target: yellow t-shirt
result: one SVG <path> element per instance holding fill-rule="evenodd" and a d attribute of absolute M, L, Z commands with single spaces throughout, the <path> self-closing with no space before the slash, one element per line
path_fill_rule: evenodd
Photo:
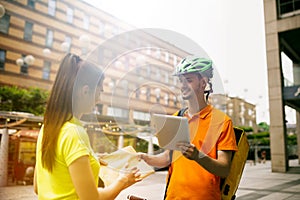
<path fill-rule="evenodd" d="M 171 168 L 172 172 L 167 192 L 167 200 L 187 199 L 191 200 L 198 199 L 212 200 L 221 199 L 220 182 L 220 177 L 210 173 L 197 163 L 184 157 L 179 151 L 174 151 L 173 154 Z M 191 142 L 200 150 L 209 156 L 216 159 L 218 150 L 226 150 L 237 151 L 236 141 L 231 119 L 224 113 L 208 105 L 198 113 L 190 117 L 186 115 L 184 116 L 188 117 Z"/>
<path fill-rule="evenodd" d="M 59 134 L 57 143 L 56 152 L 55 164 L 52 173 L 51 173 L 42 167 L 41 158 L 41 145 L 43 134 L 43 127 L 41 130 L 38 138 L 36 156 L 37 183 L 38 187 L 38 198 L 42 200 L 45 199 L 78 199 L 75 189 L 70 176 L 68 168 L 71 163 L 82 156 L 89 155 L 90 162 L 96 185 L 98 185 L 98 177 L 100 165 L 92 150 L 87 133 L 78 119 L 72 118 L 70 121 L 65 123 L 62 128 Z"/>

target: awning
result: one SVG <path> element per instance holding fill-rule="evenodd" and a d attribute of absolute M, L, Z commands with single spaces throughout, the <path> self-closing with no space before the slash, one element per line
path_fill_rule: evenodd
<path fill-rule="evenodd" d="M 39 130 L 21 130 L 16 133 L 12 135 L 16 136 L 14 137 L 24 138 L 33 139 L 37 140 L 39 132 Z"/>

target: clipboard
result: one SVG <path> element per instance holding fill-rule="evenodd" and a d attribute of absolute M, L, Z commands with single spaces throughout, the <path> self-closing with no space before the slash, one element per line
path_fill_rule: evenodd
<path fill-rule="evenodd" d="M 179 142 L 190 142 L 190 133 L 189 129 L 188 120 L 186 117 L 175 116 L 171 115 L 153 114 L 151 118 L 151 121 L 152 125 L 156 132 L 155 131 L 155 136 L 157 137 L 159 145 L 162 148 L 172 150 L 181 150 L 175 146 Z"/>

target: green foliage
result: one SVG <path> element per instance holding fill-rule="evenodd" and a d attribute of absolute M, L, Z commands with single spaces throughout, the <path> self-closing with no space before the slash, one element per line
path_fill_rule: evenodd
<path fill-rule="evenodd" d="M 259 145 L 269 145 L 270 143 L 270 133 L 268 132 L 258 132 L 260 133 L 256 133 L 247 135 L 249 142 L 251 142 L 255 143 Z M 287 138 L 287 145 L 297 145 L 297 135 L 288 135 Z"/>
<path fill-rule="evenodd" d="M 148 149 L 148 141 L 138 138 L 137 137 L 136 150 L 138 152 L 142 152 L 147 153 Z M 154 144 L 154 151 L 156 151 L 160 149 L 158 145 Z"/>
<path fill-rule="evenodd" d="M 260 122 L 258 125 L 259 130 L 264 131 L 269 131 L 269 125 L 265 122 Z"/>
<path fill-rule="evenodd" d="M 297 145 L 297 135 L 288 135 L 287 138 L 287 144 L 290 145 Z"/>
<path fill-rule="evenodd" d="M 42 90 L 38 88 L 31 88 L 27 89 L 19 88 L 15 86 L 11 87 L 7 86 L 3 86 L 1 87 L 0 88 L 0 110 L 3 111 L 12 111 L 27 112 L 40 116 L 44 114 L 47 99 L 49 95 L 47 91 Z"/>
<path fill-rule="evenodd" d="M 258 132 L 260 133 L 255 133 L 247 135 L 247 138 L 250 139 L 258 139 L 265 138 L 265 137 L 269 138 L 269 134 L 270 136 L 269 132 Z"/>
<path fill-rule="evenodd" d="M 243 126 L 241 126 L 237 128 L 243 129 L 245 132 L 253 132 L 253 127 Z"/>
<path fill-rule="evenodd" d="M 258 142 L 259 145 L 270 145 L 270 138 L 260 138 Z"/>

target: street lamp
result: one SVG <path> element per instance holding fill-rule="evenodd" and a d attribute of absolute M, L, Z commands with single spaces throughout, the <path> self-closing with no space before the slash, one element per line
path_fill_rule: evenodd
<path fill-rule="evenodd" d="M 51 54 L 51 50 L 47 48 L 45 48 L 44 50 L 43 48 L 43 53 L 45 56 L 49 56 Z"/>
<path fill-rule="evenodd" d="M 70 47 L 70 44 L 68 42 L 64 42 L 61 44 L 61 48 L 63 52 L 68 52 Z"/>
<path fill-rule="evenodd" d="M 20 72 L 23 74 L 28 74 L 28 66 L 33 64 L 35 60 L 34 56 L 30 55 L 27 55 L 27 56 L 20 58 L 19 57 L 16 61 L 16 63 L 20 68 Z"/>

